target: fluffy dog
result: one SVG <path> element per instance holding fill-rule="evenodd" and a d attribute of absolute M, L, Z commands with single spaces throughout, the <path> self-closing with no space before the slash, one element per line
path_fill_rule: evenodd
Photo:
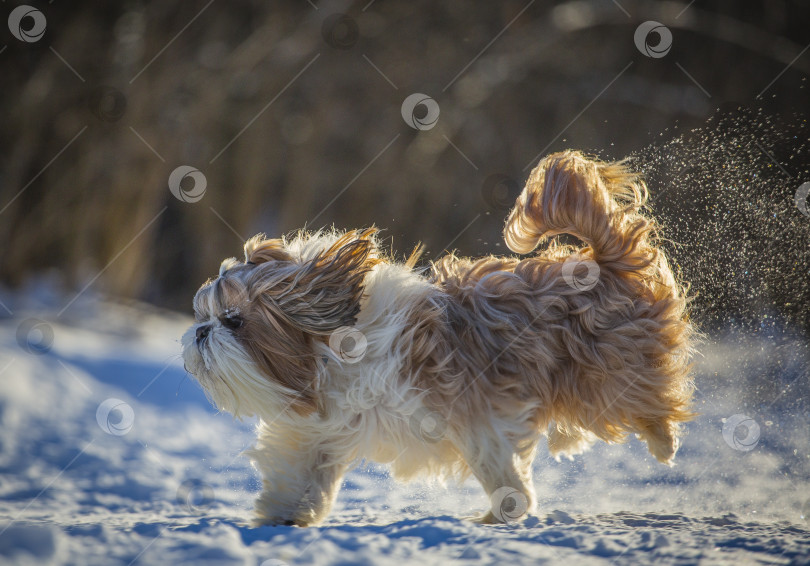
<path fill-rule="evenodd" d="M 534 169 L 505 224 L 505 241 L 513 252 L 529 255 L 546 237 L 569 233 L 587 245 L 576 249 L 553 240 L 544 251 L 527 257 L 441 258 L 426 269 L 416 269 L 417 251 L 404 264 L 382 254 L 374 229 L 301 233 L 289 239 L 268 239 L 261 234 L 246 241 L 244 262 L 226 258 L 216 278 L 203 284 L 193 300 L 197 321 L 182 338 L 184 363 L 219 408 L 238 417 L 258 416 L 258 442 L 248 453 L 263 478 L 263 489 L 256 503 L 256 523 L 309 525 L 322 521 L 332 506 L 344 474 L 361 458 L 389 464 L 395 477 L 404 480 L 420 474 L 443 478 L 475 475 L 491 499 L 492 507 L 482 522 L 514 521 L 536 504 L 531 470 L 540 437 L 547 433 L 550 453 L 554 456 L 579 454 L 597 440 L 620 442 L 633 432 L 646 442 L 653 457 L 669 464 L 677 450 L 681 423 L 690 419 L 692 327 L 686 314 L 686 290 L 655 243 L 655 223 L 640 210 L 647 198 L 645 183 L 621 162 L 605 163 L 570 150 L 547 157 Z"/>

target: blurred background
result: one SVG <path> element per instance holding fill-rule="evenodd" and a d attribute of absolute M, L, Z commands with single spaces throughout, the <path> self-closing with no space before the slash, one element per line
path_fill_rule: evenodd
<path fill-rule="evenodd" d="M 567 148 L 583 149 L 605 158 L 629 158 L 649 178 L 652 211 L 662 221 L 674 261 L 693 285 L 696 317 L 707 330 L 735 324 L 757 333 L 779 325 L 806 332 L 810 326 L 810 219 L 800 208 L 801 184 L 810 180 L 808 145 L 810 3 L 794 0 L 661 2 L 620 0 L 465 2 L 319 1 L 33 2 L 4 2 L 2 9 L 10 24 L 2 29 L 0 111 L 0 282 L 7 291 L 39 285 L 56 289 L 63 307 L 80 293 L 135 299 L 189 313 L 193 293 L 227 256 L 240 256 L 242 240 L 260 231 L 274 237 L 301 228 L 379 226 L 398 257 L 424 241 L 429 261 L 452 249 L 466 255 L 507 253 L 500 234 L 505 216 L 532 167 L 543 154 Z"/>
<path fill-rule="evenodd" d="M 563 563 L 667 563 L 806 564 L 810 543 L 810 260 L 810 91 L 810 3 L 805 0 L 565 1 L 224 0 L 80 2 L 6 0 L 0 3 L 0 562 L 4 564 L 210 564 L 325 563 L 447 564 L 477 558 L 480 563 L 537 564 L 541 553 Z M 331 521 L 315 535 L 296 527 L 252 529 L 244 525 L 262 482 L 241 453 L 254 442 L 253 422 L 237 423 L 214 409 L 181 364 L 179 338 L 189 324 L 193 294 L 227 256 L 241 256 L 244 239 L 262 231 L 273 238 L 300 229 L 378 227 L 397 259 L 424 241 L 423 266 L 451 250 L 463 255 L 508 254 L 500 234 L 505 217 L 532 168 L 544 154 L 573 147 L 609 160 L 625 158 L 649 181 L 651 214 L 662 224 L 663 245 L 691 289 L 693 318 L 706 336 L 695 357 L 695 412 L 674 468 L 656 465 L 640 442 L 602 446 L 572 462 L 555 463 L 541 447 L 536 467 L 540 515 L 518 529 L 485 529 L 456 519 L 482 510 L 486 498 L 476 485 L 416 488 L 394 484 L 383 468 L 362 466 L 348 474 Z"/>

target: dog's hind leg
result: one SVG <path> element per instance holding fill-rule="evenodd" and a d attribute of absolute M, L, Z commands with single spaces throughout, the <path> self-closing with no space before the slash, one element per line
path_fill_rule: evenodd
<path fill-rule="evenodd" d="M 646 442 L 650 453 L 658 460 L 663 463 L 670 465 L 672 464 L 672 460 L 679 447 L 678 428 L 677 424 L 662 419 L 662 420 L 643 422 L 639 424 L 639 428 L 637 432 L 638 437 Z"/>
<path fill-rule="evenodd" d="M 483 523 L 510 523 L 519 520 L 534 509 L 536 502 L 536 496 L 532 479 L 532 464 L 536 451 L 536 440 L 529 445 L 524 444 L 523 449 L 518 449 L 513 442 L 497 437 L 491 429 L 470 437 L 485 440 L 474 445 L 462 448 L 466 463 L 479 481 L 490 499 L 491 506 L 489 512 L 476 521 Z"/>

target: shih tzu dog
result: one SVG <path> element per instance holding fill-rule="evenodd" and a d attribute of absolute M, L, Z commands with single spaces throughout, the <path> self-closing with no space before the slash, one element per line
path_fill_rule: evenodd
<path fill-rule="evenodd" d="M 692 418 L 690 365 L 693 329 L 686 314 L 686 288 L 674 275 L 662 250 L 656 246 L 655 222 L 641 211 L 647 197 L 646 184 L 622 163 L 597 161 L 572 150 L 550 155 L 534 169 L 507 220 L 503 235 L 514 253 L 529 254 L 546 238 L 569 233 L 586 244 L 578 249 L 554 240 L 541 252 L 521 257 L 460 258 L 450 254 L 419 270 L 415 266 L 419 253 L 400 263 L 381 252 L 375 229 L 300 233 L 289 239 L 250 238 L 244 246 L 245 260 L 225 259 L 216 278 L 205 283 L 194 297 L 195 323 L 182 338 L 184 363 L 219 408 L 238 417 L 258 416 L 258 442 L 248 453 L 263 478 L 263 489 L 256 503 L 256 524 L 310 525 L 323 520 L 333 504 L 344 474 L 362 458 L 390 464 L 394 476 L 403 480 L 422 474 L 440 478 L 476 476 L 493 503 L 483 522 L 510 522 L 530 511 L 536 502 L 531 470 L 540 437 L 546 435 L 553 456 L 580 454 L 597 439 L 618 443 L 634 432 L 660 462 L 670 463 L 678 447 L 681 424 Z"/>

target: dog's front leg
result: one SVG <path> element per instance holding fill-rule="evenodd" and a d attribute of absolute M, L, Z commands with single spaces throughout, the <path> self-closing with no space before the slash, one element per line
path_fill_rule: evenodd
<path fill-rule="evenodd" d="M 247 452 L 262 476 L 263 489 L 255 504 L 254 525 L 292 525 L 305 526 L 315 524 L 323 520 L 329 512 L 337 495 L 341 480 L 348 466 L 343 460 L 336 459 L 330 454 L 329 445 L 323 438 L 313 439 L 300 431 L 288 430 L 270 430 L 263 422 L 260 426 L 257 446 Z"/>

